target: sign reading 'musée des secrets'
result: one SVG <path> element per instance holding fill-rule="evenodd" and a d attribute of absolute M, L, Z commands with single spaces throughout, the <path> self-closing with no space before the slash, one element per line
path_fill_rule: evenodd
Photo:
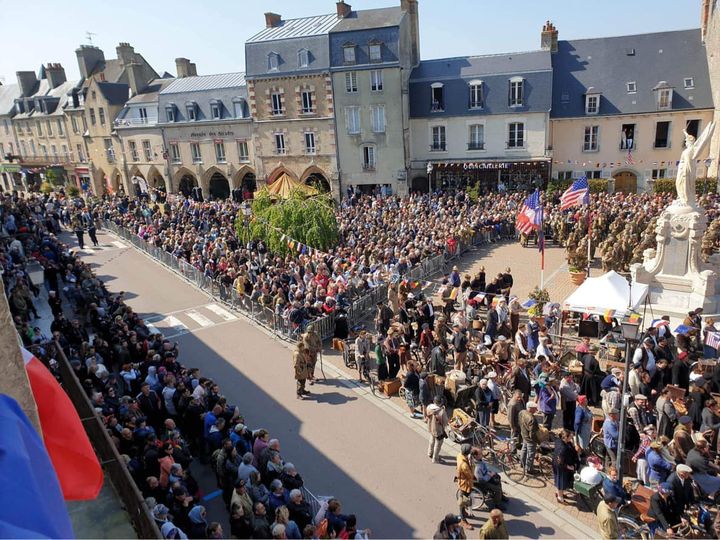
<path fill-rule="evenodd" d="M 233 131 L 219 131 L 217 132 L 200 132 L 190 133 L 190 138 L 196 138 L 217 137 L 231 137 L 235 135 Z"/>

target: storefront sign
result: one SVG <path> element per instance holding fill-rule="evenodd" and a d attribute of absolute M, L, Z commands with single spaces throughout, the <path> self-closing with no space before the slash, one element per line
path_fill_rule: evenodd
<path fill-rule="evenodd" d="M 212 132 L 200 132 L 190 133 L 190 138 L 196 138 L 219 137 L 232 137 L 235 135 L 233 131 L 219 131 L 215 132 L 211 131 Z"/>
<path fill-rule="evenodd" d="M 0 164 L 0 172 L 19 173 L 21 169 L 19 165 L 10 164 L 8 165 L 4 165 Z"/>

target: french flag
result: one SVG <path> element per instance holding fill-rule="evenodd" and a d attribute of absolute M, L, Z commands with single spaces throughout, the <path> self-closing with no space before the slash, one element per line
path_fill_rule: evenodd
<path fill-rule="evenodd" d="M 99 493 L 103 482 L 103 472 L 77 412 L 68 396 L 45 365 L 28 350 L 21 348 L 31 389 L 37 405 L 43 440 L 61 487 L 65 500 L 88 500 L 95 499 Z"/>

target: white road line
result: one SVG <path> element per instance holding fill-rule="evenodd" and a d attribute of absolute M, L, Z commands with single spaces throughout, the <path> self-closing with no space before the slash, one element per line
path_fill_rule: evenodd
<path fill-rule="evenodd" d="M 184 333 L 188 332 L 189 330 L 180 320 L 173 316 L 169 316 L 162 320 L 167 322 L 169 328 L 175 331 L 178 335 Z"/>
<path fill-rule="evenodd" d="M 215 304 L 210 304 L 204 307 L 210 311 L 211 311 L 225 320 L 228 321 L 237 319 L 237 316 L 236 316 L 224 308 L 219 305 Z"/>
<path fill-rule="evenodd" d="M 189 311 L 185 314 L 203 327 L 213 326 L 215 323 L 200 313 L 196 311 Z"/>
<path fill-rule="evenodd" d="M 120 241 L 112 241 L 111 244 L 118 248 L 127 248 L 128 246 L 122 242 Z"/>
<path fill-rule="evenodd" d="M 150 334 L 161 333 L 153 324 L 145 322 L 145 326 L 147 327 Z"/>

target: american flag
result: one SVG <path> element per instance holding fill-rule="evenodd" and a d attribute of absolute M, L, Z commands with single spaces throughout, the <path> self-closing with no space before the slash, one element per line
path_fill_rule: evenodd
<path fill-rule="evenodd" d="M 716 349 L 717 351 L 720 347 L 720 332 L 707 332 L 705 340 L 705 345 Z"/>
<path fill-rule="evenodd" d="M 561 210 L 565 210 L 570 208 L 579 204 L 589 204 L 589 184 L 586 176 L 583 176 L 574 181 L 572 185 L 562 194 L 560 199 L 561 203 Z"/>
<path fill-rule="evenodd" d="M 527 198 L 521 207 L 516 220 L 516 227 L 522 234 L 528 234 L 534 230 L 538 230 L 541 228 L 542 220 L 542 208 L 540 200 L 540 195 L 538 190 L 537 190 Z"/>
<path fill-rule="evenodd" d="M 634 162 L 631 151 L 632 150 L 628 149 L 628 153 L 625 160 L 625 164 L 630 165 L 634 165 Z"/>

